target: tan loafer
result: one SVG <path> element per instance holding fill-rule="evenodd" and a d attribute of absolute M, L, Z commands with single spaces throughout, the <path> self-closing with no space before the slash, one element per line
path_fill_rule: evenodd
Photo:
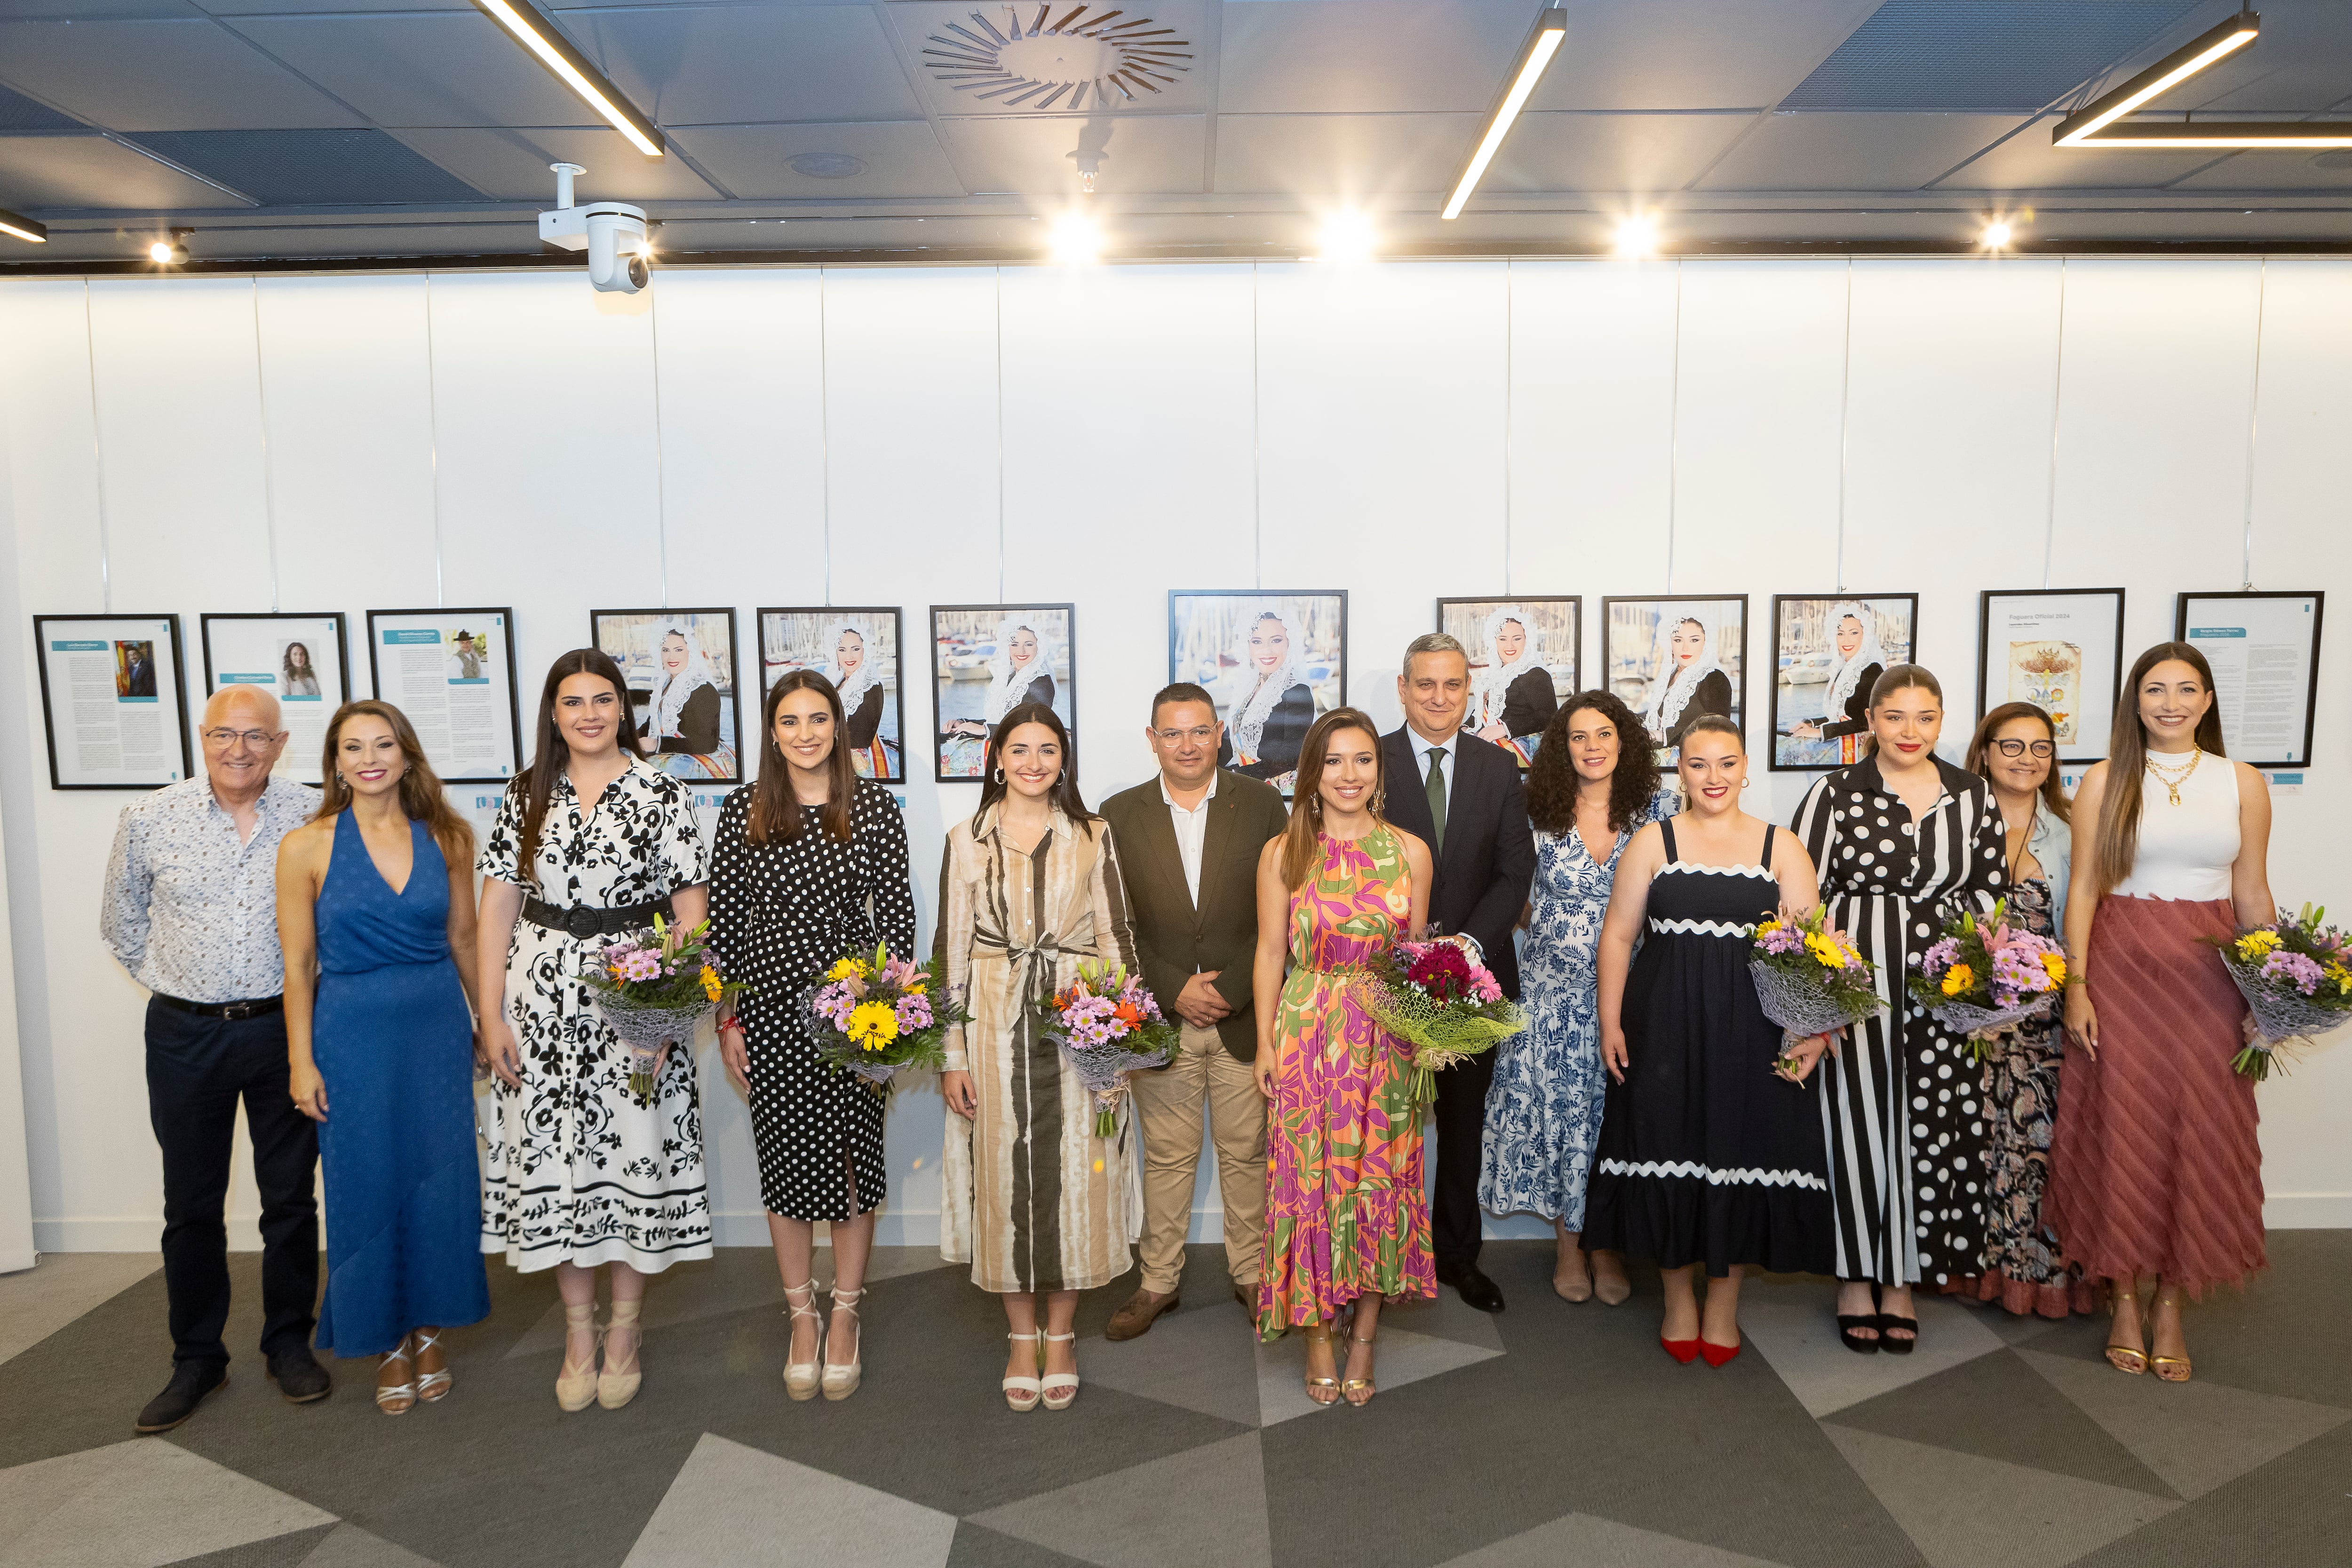
<path fill-rule="evenodd" d="M 1105 1331 L 1105 1338 L 1114 1342 L 1131 1340 L 1146 1332 L 1158 1317 L 1176 1308 L 1179 1303 L 1177 1292 L 1160 1294 L 1139 1289 L 1113 1315 Z"/>

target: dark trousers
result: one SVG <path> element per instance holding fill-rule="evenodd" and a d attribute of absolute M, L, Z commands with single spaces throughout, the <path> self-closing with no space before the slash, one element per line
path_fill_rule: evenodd
<path fill-rule="evenodd" d="M 1432 1206 L 1432 1249 L 1436 1268 L 1448 1272 L 1475 1263 L 1481 1247 L 1482 1217 L 1477 1200 L 1486 1100 L 1494 1071 L 1493 1049 L 1466 1058 L 1436 1074 L 1435 1117 L 1437 1145 Z"/>
<path fill-rule="evenodd" d="M 152 1123 L 163 1157 L 164 1219 L 162 1246 L 176 1363 L 228 1361 L 222 1336 L 230 1303 L 225 1216 L 237 1103 L 244 1100 L 261 1208 L 265 1323 L 259 1349 L 267 1355 L 310 1346 L 319 1290 L 319 1226 L 314 1187 L 318 1152 L 315 1124 L 291 1103 L 283 1014 L 232 1021 L 195 1016 L 151 1000 L 146 1017 L 147 1072 Z"/>

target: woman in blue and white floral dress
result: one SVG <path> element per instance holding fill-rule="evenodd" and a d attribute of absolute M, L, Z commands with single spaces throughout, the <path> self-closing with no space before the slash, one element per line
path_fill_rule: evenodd
<path fill-rule="evenodd" d="M 1554 1221 L 1559 1238 L 1554 1288 L 1567 1300 L 1580 1302 L 1597 1293 L 1611 1306 L 1631 1294 L 1621 1263 L 1613 1254 L 1595 1253 L 1591 1270 L 1580 1245 L 1589 1174 L 1603 1113 L 1603 1079 L 1598 1016 L 1597 948 L 1619 856 L 1638 828 L 1675 811 L 1676 795 L 1658 788 L 1654 741 L 1639 720 L 1616 696 L 1590 689 L 1565 702 L 1546 728 L 1528 782 L 1528 806 L 1539 859 L 1521 962 L 1522 999 L 1530 1026 L 1501 1046 L 1486 1110 L 1478 1201 L 1490 1213 L 1532 1212 Z"/>

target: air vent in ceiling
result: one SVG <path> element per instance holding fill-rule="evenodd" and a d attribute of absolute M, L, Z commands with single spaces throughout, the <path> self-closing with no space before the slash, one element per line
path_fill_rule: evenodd
<path fill-rule="evenodd" d="M 1125 12 L 1076 5 L 1055 19 L 1052 3 L 1034 7 L 1005 5 L 969 13 L 971 27 L 951 21 L 928 37 L 924 61 L 937 80 L 992 107 L 1076 111 L 1091 102 L 1097 110 L 1139 101 L 1139 95 L 1159 93 L 1191 68 L 1191 45 L 1149 17 L 1128 17 Z"/>
<path fill-rule="evenodd" d="M 836 153 L 813 152 L 799 154 L 788 160 L 788 166 L 794 172 L 805 177 L 828 180 L 852 177 L 863 172 L 866 166 L 864 161 L 851 154 Z"/>
<path fill-rule="evenodd" d="M 2132 56 L 2140 46 L 2197 7 L 2197 0 L 1888 0 L 1779 105 L 1783 110 L 2028 112 L 2040 109 Z"/>
<path fill-rule="evenodd" d="M 89 129 L 81 122 L 46 105 L 4 87 L 0 87 L 0 132 L 51 131 L 85 131 Z"/>
<path fill-rule="evenodd" d="M 372 205 L 480 202 L 485 196 L 384 132 L 371 129 L 219 131 L 132 133 L 124 138 L 268 205 Z"/>

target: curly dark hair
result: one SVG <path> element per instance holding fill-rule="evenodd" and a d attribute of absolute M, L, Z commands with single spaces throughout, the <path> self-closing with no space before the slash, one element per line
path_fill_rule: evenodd
<path fill-rule="evenodd" d="M 1655 747 L 1645 726 L 1619 697 L 1598 689 L 1579 692 L 1563 702 L 1547 725 L 1528 780 L 1528 811 L 1532 826 L 1559 836 L 1574 830 L 1579 779 L 1567 739 L 1576 713 L 1595 710 L 1616 729 L 1620 751 L 1611 779 L 1608 820 L 1611 830 L 1622 834 L 1638 822 L 1658 789 Z"/>

